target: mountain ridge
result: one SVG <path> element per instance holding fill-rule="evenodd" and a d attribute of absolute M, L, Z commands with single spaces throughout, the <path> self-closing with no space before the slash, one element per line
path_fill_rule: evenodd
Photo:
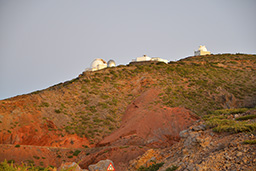
<path fill-rule="evenodd" d="M 236 54 L 219 54 L 215 55 L 188 57 L 176 62 L 170 62 L 169 64 L 159 63 L 140 65 L 124 65 L 92 72 L 84 72 L 75 79 L 55 85 L 43 90 L 33 92 L 29 94 L 18 96 L 0 101 L 0 144 L 27 145 L 38 145 L 62 148 L 83 148 L 96 149 L 102 146 L 107 148 L 115 154 L 121 151 L 136 148 L 138 152 L 130 159 L 137 157 L 142 154 L 148 149 L 155 147 L 159 148 L 173 145 L 179 141 L 179 132 L 191 126 L 196 119 L 194 113 L 199 118 L 219 109 L 228 109 L 246 107 L 256 107 L 256 86 L 255 82 L 256 76 L 256 55 Z M 159 116 L 173 110 L 174 118 L 187 112 L 186 117 L 193 122 L 177 119 L 184 127 L 178 130 L 171 118 L 164 120 L 173 114 L 170 113 L 157 122 L 167 124 L 159 125 L 152 130 L 152 135 L 149 139 L 144 134 L 154 127 L 145 124 L 158 114 Z M 137 122 L 143 124 L 141 129 L 131 125 L 124 129 L 125 123 L 134 118 L 134 113 L 138 117 L 144 115 L 149 120 L 144 122 Z M 59 166 L 61 160 L 71 160 L 67 155 L 55 161 L 55 165 Z M 157 138 L 153 130 L 169 138 L 165 139 Z M 117 138 L 104 142 L 109 136 L 114 136 L 115 133 Z M 86 167 L 96 161 L 89 161 L 83 166 Z M 130 131 L 117 134 L 122 129 Z M 176 135 L 172 135 L 170 130 L 177 131 Z M 108 152 L 98 151 L 102 156 Z M 120 159 L 126 167 L 125 159 Z M 112 148 L 111 145 L 125 148 Z M 44 138 L 44 143 L 37 143 Z M 138 133 L 146 127 L 146 131 Z M 163 131 L 166 126 L 169 131 Z M 61 155 L 54 152 L 55 156 Z M 184 111 L 179 114 L 179 110 Z"/>

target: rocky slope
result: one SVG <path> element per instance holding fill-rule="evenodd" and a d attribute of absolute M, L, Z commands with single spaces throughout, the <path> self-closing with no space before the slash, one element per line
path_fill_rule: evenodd
<path fill-rule="evenodd" d="M 50 165 L 58 166 L 65 161 L 81 161 L 80 165 L 84 168 L 101 160 L 108 158 L 115 162 L 115 167 L 119 170 L 123 170 L 129 167 L 129 162 L 142 155 L 151 148 L 159 149 L 158 153 L 162 153 L 161 149 L 173 148 L 184 141 L 180 136 L 180 132 L 190 127 L 201 117 L 218 109 L 246 107 L 254 107 L 256 103 L 256 86 L 255 82 L 256 76 L 256 55 L 232 54 L 224 54 L 222 55 L 212 55 L 186 58 L 176 62 L 170 62 L 169 64 L 159 63 L 137 66 L 132 65 L 109 68 L 94 72 L 84 72 L 77 78 L 54 86 L 47 89 L 0 101 L 0 161 L 6 160 L 14 160 L 18 163 L 25 160 L 33 161 L 37 165 L 45 166 Z M 188 164 L 184 167 L 179 163 L 175 163 L 181 168 L 187 168 Z M 211 134 L 205 133 L 211 140 Z M 168 168 L 166 161 L 163 168 Z M 75 151 L 80 153 L 74 156 Z M 155 159 L 163 160 L 165 157 Z"/>
<path fill-rule="evenodd" d="M 254 119 L 249 121 L 254 123 L 254 131 L 250 132 L 241 132 L 237 133 L 229 132 L 217 133 L 208 127 L 206 122 L 202 121 L 198 121 L 192 126 L 190 128 L 180 132 L 181 140 L 169 148 L 161 149 L 150 149 L 145 153 L 141 156 L 134 160 L 130 161 L 130 166 L 128 170 L 134 170 L 146 168 L 151 165 L 155 162 L 164 164 L 159 169 L 160 171 L 164 171 L 172 168 L 176 168 L 176 170 L 199 171 L 209 170 L 213 171 L 222 170 L 256 170 L 256 126 L 256 119 Z M 251 112 L 256 117 L 256 109 Z"/>

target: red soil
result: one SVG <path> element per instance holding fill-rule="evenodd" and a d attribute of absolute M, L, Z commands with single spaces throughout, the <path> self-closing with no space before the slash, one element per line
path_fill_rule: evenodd
<path fill-rule="evenodd" d="M 191 124 L 199 118 L 195 115 L 192 112 L 184 108 L 175 107 L 175 108 L 166 107 L 162 107 L 154 102 L 158 99 L 159 90 L 151 89 L 144 93 L 133 102 L 128 107 L 122 120 L 121 127 L 116 131 L 109 136 L 105 138 L 98 144 L 99 146 L 108 145 L 114 145 L 121 144 L 125 142 L 125 144 L 136 144 L 136 140 L 138 140 L 145 145 L 151 146 L 162 147 L 171 145 L 179 140 L 179 132 L 183 130 L 188 128 Z"/>
<path fill-rule="evenodd" d="M 0 135 L 0 144 L 11 144 L 30 145 L 41 146 L 62 147 L 77 148 L 81 148 L 86 145 L 90 148 L 89 142 L 86 138 L 82 138 L 74 134 L 75 135 L 63 135 L 62 132 L 56 130 L 56 126 L 50 121 L 46 121 L 46 123 L 44 124 L 36 123 L 21 127 L 17 130 L 13 130 L 11 133 L 5 132 L 1 132 Z"/>
<path fill-rule="evenodd" d="M 88 140 L 80 137 L 75 134 L 71 135 L 57 129 L 56 125 L 50 120 L 42 119 L 41 111 L 37 109 L 38 108 L 32 104 L 39 103 L 39 98 L 33 96 L 25 95 L 22 96 L 15 97 L 11 100 L 7 100 L 3 101 L 0 105 L 0 112 L 2 116 L 3 120 L 0 124 L 0 144 L 10 144 L 31 145 L 42 146 L 61 147 L 80 148 L 84 145 L 90 147 Z"/>
<path fill-rule="evenodd" d="M 5 160 L 9 161 L 10 160 L 14 160 L 15 164 L 19 164 L 23 163 L 30 164 L 32 160 L 35 164 L 35 165 L 40 166 L 40 162 L 43 162 L 43 166 L 45 166 L 45 167 L 50 165 L 57 166 L 61 164 L 61 161 L 59 161 L 60 159 L 56 157 L 56 155 L 51 149 L 44 147 L 22 146 L 18 147 L 14 147 L 14 145 L 10 145 L 0 144 L 0 161 L 4 161 Z"/>

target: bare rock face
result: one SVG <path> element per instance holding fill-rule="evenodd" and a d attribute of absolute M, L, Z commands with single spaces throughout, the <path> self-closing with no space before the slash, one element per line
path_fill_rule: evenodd
<path fill-rule="evenodd" d="M 192 148 L 197 145 L 203 147 L 204 147 L 208 146 L 211 140 L 211 138 L 210 136 L 206 137 L 204 135 L 204 131 L 206 128 L 206 126 L 202 124 L 197 126 L 192 127 L 189 129 L 181 131 L 179 135 L 180 135 L 180 137 L 184 139 L 184 146 L 188 148 Z"/>
<path fill-rule="evenodd" d="M 106 171 L 108 168 L 110 164 L 111 163 L 115 169 L 113 162 L 111 160 L 107 159 L 106 160 L 102 160 L 100 161 L 96 164 L 90 165 L 89 167 L 89 171 Z"/>
<path fill-rule="evenodd" d="M 169 168 L 176 167 L 180 171 L 186 170 L 187 171 L 221 170 L 255 170 L 256 166 L 256 154 L 255 152 L 256 148 L 255 144 L 244 144 L 244 140 L 254 139 L 254 135 L 250 135 L 247 133 L 230 134 L 226 133 L 214 133 L 211 129 L 207 129 L 203 122 L 197 122 L 192 126 L 188 129 L 180 132 L 181 139 L 179 143 L 175 144 L 168 150 L 163 150 L 161 151 L 169 156 L 164 159 L 157 162 L 162 162 L 166 163 L 158 171 L 164 171 Z"/>
<path fill-rule="evenodd" d="M 155 162 L 163 158 L 163 156 L 160 151 L 161 150 L 154 149 L 150 149 L 142 155 L 135 159 L 129 162 L 130 168 L 129 166 L 128 170 L 137 170 L 142 166 L 147 167 L 154 163 Z"/>

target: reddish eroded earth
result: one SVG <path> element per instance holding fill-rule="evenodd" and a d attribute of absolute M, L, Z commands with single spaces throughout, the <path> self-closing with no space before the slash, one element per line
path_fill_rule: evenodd
<path fill-rule="evenodd" d="M 87 168 L 91 164 L 97 163 L 99 160 L 109 159 L 113 161 L 117 170 L 125 170 L 128 166 L 130 161 L 145 153 L 145 151 L 151 147 L 164 148 L 162 147 L 170 146 L 175 143 L 179 141 L 179 132 L 186 129 L 194 123 L 198 118 L 198 117 L 188 110 L 184 108 L 177 108 L 162 107 L 156 103 L 159 99 L 158 96 L 160 92 L 155 89 L 151 89 L 146 91 L 129 105 L 122 119 L 121 127 L 110 135 L 104 138 L 97 146 L 105 147 L 103 149 L 94 153 L 84 157 L 80 164 L 81 168 Z"/>
<path fill-rule="evenodd" d="M 198 118 L 197 116 L 190 111 L 184 108 L 175 107 L 173 108 L 162 106 L 156 102 L 159 100 L 159 95 L 160 91 L 155 89 L 151 89 L 145 92 L 128 106 L 126 111 L 123 117 L 121 125 L 119 129 L 113 133 L 102 140 L 97 146 L 112 145 L 144 145 L 156 147 L 164 147 L 169 146 L 179 141 L 179 132 L 186 129 L 194 123 Z"/>
<path fill-rule="evenodd" d="M 40 99 L 39 97 L 28 95 L 23 95 L 15 97 L 10 100 L 6 100 L 0 104 L 0 112 L 2 119 L 0 126 L 1 129 L 0 134 L 0 144 L 16 144 L 25 145 L 46 146 L 57 147 L 80 148 L 86 146 L 90 147 L 89 142 L 86 138 L 82 138 L 74 134 L 71 135 L 62 130 L 57 129 L 56 125 L 53 122 L 42 117 L 42 113 L 34 104 L 39 103 Z"/>
<path fill-rule="evenodd" d="M 79 137 L 75 134 L 68 134 L 65 132 L 57 129 L 56 125 L 51 121 L 47 119 L 42 119 L 41 112 L 35 109 L 34 111 L 28 111 L 20 104 L 18 115 L 14 113 L 8 116 L 8 121 L 16 124 L 23 123 L 18 127 L 10 128 L 9 133 L 7 130 L 0 132 L 0 140 L 1 146 L 0 156 L 5 156 L 1 160 L 15 160 L 16 163 L 27 160 L 32 161 L 37 165 L 41 165 L 46 166 L 51 165 L 59 167 L 62 161 L 74 161 L 79 162 L 80 167 L 86 169 L 89 165 L 94 164 L 101 160 L 109 159 L 113 161 L 117 170 L 123 170 L 128 167 L 130 161 L 145 153 L 145 151 L 151 147 L 162 148 L 169 146 L 179 141 L 179 132 L 190 126 L 199 118 L 187 109 L 177 107 L 173 108 L 162 106 L 158 103 L 160 91 L 155 89 L 149 89 L 143 93 L 128 106 L 122 120 L 120 128 L 105 138 L 95 146 L 90 146 L 88 139 Z M 69 158 L 76 149 L 82 151 L 77 157 L 75 156 Z M 15 143 L 21 145 L 20 147 L 15 147 Z M 3 109 L 2 113 L 7 115 Z M 13 106 L 13 103 L 8 106 Z M 87 146 L 88 148 L 83 148 Z"/>
<path fill-rule="evenodd" d="M 12 130 L 12 132 L 6 132 L 0 133 L 0 144 L 13 144 L 26 145 L 45 146 L 56 147 L 77 148 L 81 148 L 85 146 L 86 146 L 90 147 L 89 142 L 86 138 L 82 138 L 74 134 L 72 135 L 67 134 L 63 133 L 62 132 L 57 130 L 55 125 L 50 121 L 46 121 L 46 123 L 42 124 L 38 123 L 32 124 L 18 128 L 17 130 Z"/>

